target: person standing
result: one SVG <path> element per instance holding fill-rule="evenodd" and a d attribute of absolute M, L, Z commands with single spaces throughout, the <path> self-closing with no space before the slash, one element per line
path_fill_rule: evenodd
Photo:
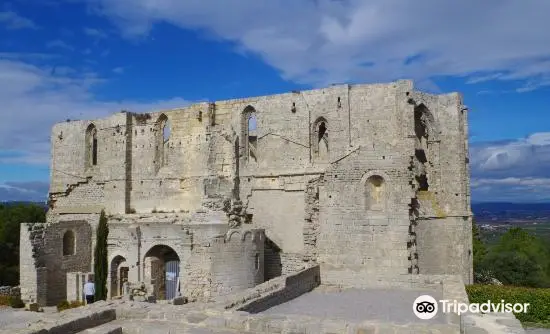
<path fill-rule="evenodd" d="M 93 279 L 89 278 L 87 283 L 84 285 L 84 289 L 86 302 L 87 304 L 91 304 L 94 302 L 95 290 L 95 285 L 92 280 Z"/>

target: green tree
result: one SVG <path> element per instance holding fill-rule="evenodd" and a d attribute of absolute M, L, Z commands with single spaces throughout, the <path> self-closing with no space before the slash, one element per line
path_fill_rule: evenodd
<path fill-rule="evenodd" d="M 506 285 L 510 285 L 532 287 L 541 287 L 545 286 L 545 276 L 541 271 L 540 265 L 528 258 L 524 253 L 518 252 L 491 252 L 486 259 L 486 268 L 501 282 Z"/>
<path fill-rule="evenodd" d="M 19 284 L 19 249 L 20 227 L 21 223 L 27 222 L 32 223 L 41 223 L 45 222 L 45 215 L 46 211 L 45 207 L 35 204 L 0 204 L 0 285 L 10 285 L 14 286 Z"/>
<path fill-rule="evenodd" d="M 100 216 L 99 224 L 97 230 L 96 245 L 94 255 L 94 264 L 95 294 L 95 300 L 106 300 L 107 296 L 107 276 L 108 272 L 107 247 L 107 240 L 109 231 L 107 219 L 103 210 Z"/>
<path fill-rule="evenodd" d="M 487 254 L 487 248 L 481 238 L 480 231 L 474 217 L 472 220 L 472 229 L 473 257 L 473 261 L 474 271 L 482 265 L 484 259 Z"/>
<path fill-rule="evenodd" d="M 543 240 L 518 227 L 514 227 L 503 234 L 496 245 L 491 248 L 489 253 L 483 261 L 482 267 L 492 272 L 497 279 L 507 284 L 522 286 L 539 287 L 550 287 L 550 250 Z"/>

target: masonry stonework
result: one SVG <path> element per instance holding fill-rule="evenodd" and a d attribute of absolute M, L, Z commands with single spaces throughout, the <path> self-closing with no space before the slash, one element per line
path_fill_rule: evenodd
<path fill-rule="evenodd" d="M 93 271 L 93 252 L 100 211 L 104 210 L 109 220 L 109 297 L 122 295 L 124 282 L 141 283 L 158 299 L 182 295 L 192 300 L 207 300 L 251 287 L 281 275 L 296 273 L 312 265 L 319 265 L 322 283 L 352 285 L 355 280 L 362 286 L 387 281 L 397 284 L 414 275 L 461 275 L 466 283 L 472 282 L 472 259 L 467 110 L 459 94 L 431 95 L 415 91 L 412 82 L 404 80 L 385 84 L 339 85 L 327 88 L 267 96 L 195 104 L 187 107 L 141 114 L 124 111 L 102 119 L 60 122 L 52 128 L 51 141 L 52 151 L 48 222 L 42 225 L 30 224 L 21 233 L 21 292 L 23 299 L 50 305 L 74 295 L 76 280 L 71 278 L 67 293 L 67 277 Z"/>

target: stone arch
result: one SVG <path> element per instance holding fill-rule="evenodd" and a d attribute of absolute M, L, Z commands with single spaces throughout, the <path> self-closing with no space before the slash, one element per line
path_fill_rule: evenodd
<path fill-rule="evenodd" d="M 76 251 L 76 241 L 75 234 L 73 230 L 66 230 L 63 236 L 62 248 L 63 250 L 63 256 L 66 256 L 75 255 Z"/>
<path fill-rule="evenodd" d="M 433 115 L 430 111 L 425 104 L 422 103 L 414 108 L 414 117 L 415 135 L 420 142 L 423 139 L 432 141 L 439 140 L 439 127 Z"/>
<path fill-rule="evenodd" d="M 87 126 L 85 137 L 85 161 L 86 169 L 97 165 L 98 159 L 98 146 L 97 129 L 95 125 L 92 123 Z"/>
<path fill-rule="evenodd" d="M 243 146 L 246 152 L 245 157 L 247 162 L 254 162 L 254 163 L 258 161 L 258 155 L 257 146 L 258 142 L 257 129 L 257 111 L 253 106 L 249 105 L 243 110 L 242 114 L 241 125 L 243 142 Z"/>
<path fill-rule="evenodd" d="M 111 298 L 123 295 L 124 293 L 124 288 L 125 284 L 128 280 L 129 267 L 124 256 L 118 254 L 113 256 L 110 262 L 110 286 Z"/>
<path fill-rule="evenodd" d="M 172 129 L 172 125 L 167 115 L 163 113 L 158 118 L 155 125 L 155 132 L 156 136 L 155 141 L 155 162 L 157 166 L 157 170 L 168 164 L 169 151 L 170 141 Z"/>
<path fill-rule="evenodd" d="M 378 171 L 370 171 L 364 175 L 361 181 L 361 184 L 363 188 L 363 195 L 365 206 L 366 211 L 385 211 L 387 207 L 387 203 L 389 199 L 390 193 L 388 187 L 388 183 L 389 179 L 385 173 Z"/>
<path fill-rule="evenodd" d="M 252 241 L 253 239 L 253 232 L 251 231 L 247 231 L 245 232 L 244 232 L 241 238 L 242 241 L 247 241 L 247 237 L 249 237 L 248 241 L 249 240 Z"/>
<path fill-rule="evenodd" d="M 312 156 L 314 162 L 328 162 L 329 158 L 329 125 L 327 120 L 323 117 L 319 117 L 312 125 L 311 138 Z"/>
<path fill-rule="evenodd" d="M 234 234 L 238 241 L 241 237 L 241 233 L 237 230 L 232 230 L 227 232 L 225 240 L 227 241 L 225 242 L 229 242 L 234 238 Z"/>
<path fill-rule="evenodd" d="M 143 261 L 143 275 L 145 283 L 151 287 L 154 295 L 158 300 L 168 299 L 172 299 L 179 295 L 180 290 L 180 258 L 176 251 L 171 247 L 163 244 L 158 244 L 151 247 L 145 254 Z"/>

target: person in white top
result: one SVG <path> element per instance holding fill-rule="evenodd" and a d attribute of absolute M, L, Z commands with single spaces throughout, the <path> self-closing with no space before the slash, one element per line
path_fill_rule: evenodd
<path fill-rule="evenodd" d="M 88 304 L 90 304 L 94 302 L 95 289 L 95 285 L 90 277 L 88 281 L 84 286 L 84 290 L 86 302 Z"/>

